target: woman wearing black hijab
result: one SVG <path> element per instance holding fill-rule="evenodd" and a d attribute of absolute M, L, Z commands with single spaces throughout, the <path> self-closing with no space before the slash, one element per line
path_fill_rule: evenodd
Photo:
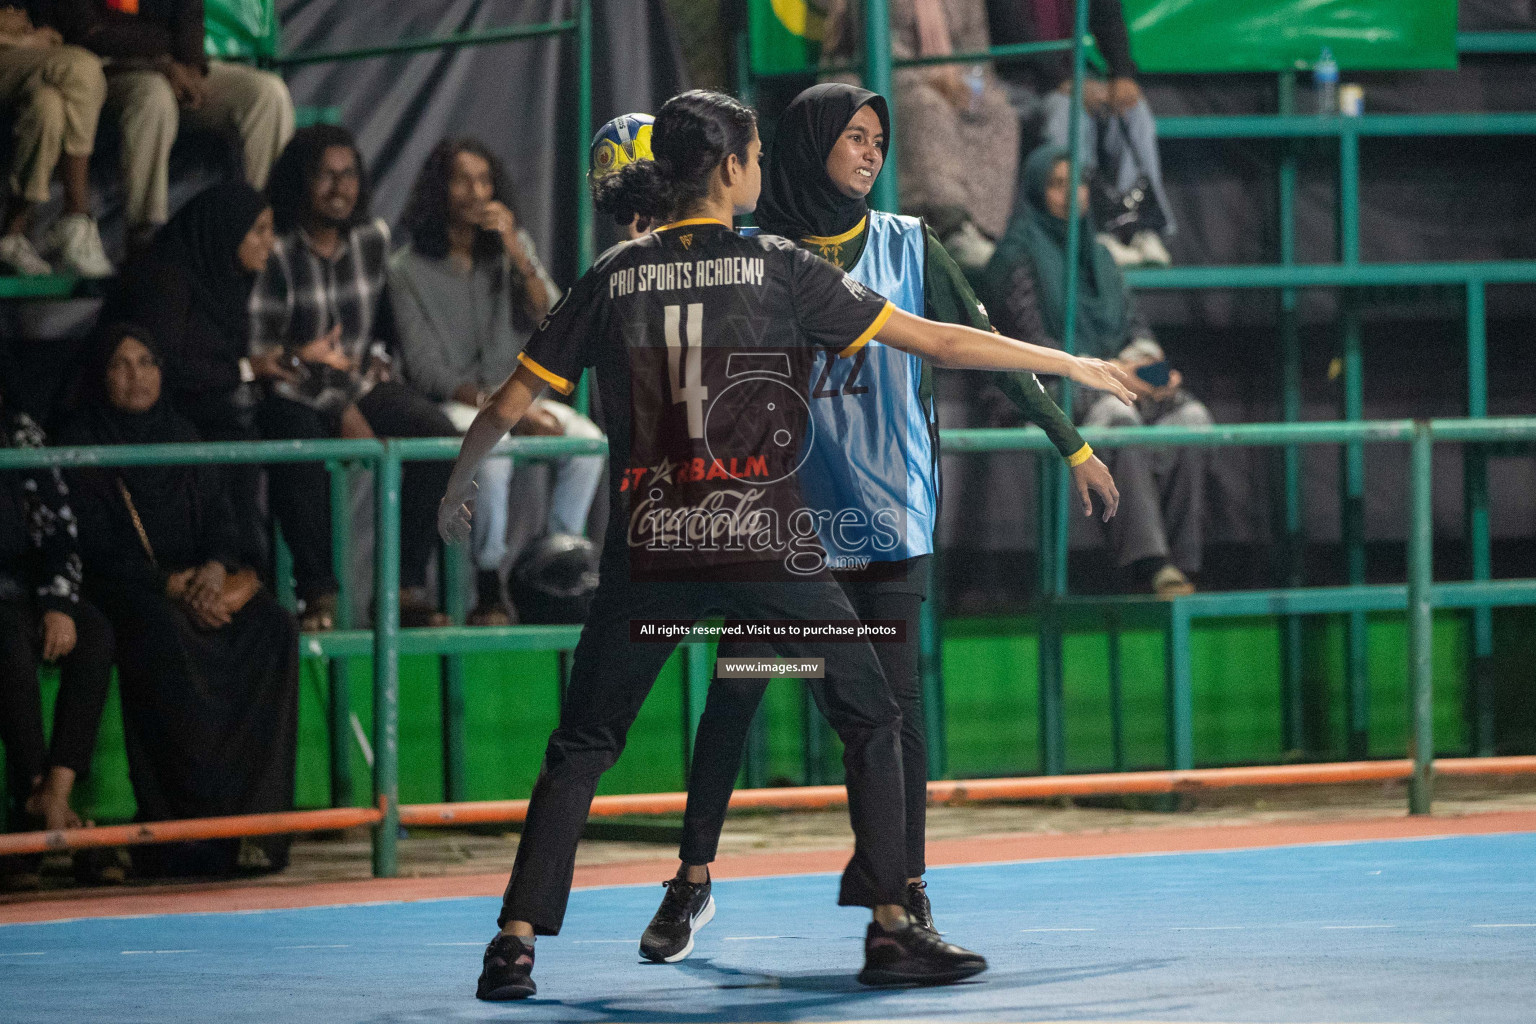
<path fill-rule="evenodd" d="M 243 181 L 231 180 L 209 187 L 189 201 L 157 236 L 154 245 L 127 263 L 102 322 L 139 324 L 157 340 L 164 353 L 164 388 L 171 407 L 191 421 L 203 439 L 216 441 L 257 439 L 254 418 L 257 379 L 286 376 L 274 354 L 249 358 L 249 300 L 257 275 L 265 267 L 273 245 L 273 215 L 267 200 Z M 235 502 L 241 554 L 254 564 L 265 564 L 265 535 L 258 512 L 259 465 L 231 465 L 225 471 Z"/>
<path fill-rule="evenodd" d="M 126 744 L 139 819 L 147 821 L 289 810 L 292 806 L 297 716 L 297 628 L 291 616 L 267 593 L 238 573 L 240 562 L 230 503 L 218 466 L 79 468 L 68 473 L 80 530 L 86 592 L 108 617 L 116 635 Z M 84 379 L 81 407 L 57 438 L 66 445 L 196 443 L 200 435 L 162 396 L 162 359 L 152 337 L 142 328 L 119 325 L 104 331 Z M 232 873 L 241 858 L 241 843 L 232 841 L 140 847 L 134 865 L 147 874 L 212 875 Z M 281 867 L 286 863 L 287 841 L 262 839 L 247 866 Z"/>
<path fill-rule="evenodd" d="M 887 682 L 902 711 L 902 750 L 907 832 L 908 908 L 918 923 L 935 930 L 923 880 L 927 759 L 919 661 L 920 611 L 927 592 L 938 503 L 937 431 L 930 368 L 921 359 L 874 342 L 850 359 L 829 358 L 813 370 L 812 420 L 838 444 L 814 447 L 798 477 L 809 507 L 831 512 L 826 521 L 864 518 L 865 529 L 822 528 L 819 539 L 849 600 L 862 620 L 903 620 L 905 641 L 874 644 Z M 755 216 L 763 232 L 791 238 L 911 314 L 988 331 L 993 328 L 958 266 L 921 220 L 869 210 L 866 199 L 884 163 L 890 130 L 887 100 L 874 92 L 842 83 L 823 83 L 801 92 L 782 115 L 764 163 L 763 188 Z M 641 942 L 642 954 L 657 960 L 678 959 L 691 947 L 696 908 L 707 902 L 708 875 L 751 721 L 766 689 L 766 680 L 717 679 L 711 687 L 695 740 L 679 873 Z M 1101 495 L 1107 519 L 1119 499 L 1108 471 L 1030 373 L 993 376 L 1026 419 L 1042 427 L 1067 461 L 1085 514 L 1092 514 L 1090 491 Z M 876 518 L 898 523 L 899 542 L 882 545 Z M 729 642 L 718 653 L 734 656 Z"/>

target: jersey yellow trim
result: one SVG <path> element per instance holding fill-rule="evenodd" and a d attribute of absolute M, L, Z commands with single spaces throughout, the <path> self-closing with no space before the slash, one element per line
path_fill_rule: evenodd
<path fill-rule="evenodd" d="M 865 230 L 868 220 L 867 214 L 852 228 L 845 232 L 835 236 L 826 237 L 816 236 L 808 236 L 801 240 L 809 244 L 819 246 L 833 246 L 840 245 L 856 237 Z"/>
<path fill-rule="evenodd" d="M 687 226 L 710 224 L 714 224 L 730 228 L 729 224 L 714 218 L 702 217 L 681 220 L 664 225 L 653 230 L 659 232 Z"/>
<path fill-rule="evenodd" d="M 853 342 L 838 354 L 840 358 L 848 357 L 859 350 L 879 332 L 895 311 L 895 305 L 888 300 L 882 310 L 868 328 Z"/>
<path fill-rule="evenodd" d="M 1092 458 L 1094 454 L 1090 446 L 1085 442 L 1080 449 L 1066 459 L 1067 463 L 1070 468 L 1075 468 Z"/>
<path fill-rule="evenodd" d="M 518 362 L 528 369 L 550 386 L 565 395 L 570 395 L 575 389 L 575 385 L 571 382 L 544 367 L 524 353 L 519 353 Z"/>

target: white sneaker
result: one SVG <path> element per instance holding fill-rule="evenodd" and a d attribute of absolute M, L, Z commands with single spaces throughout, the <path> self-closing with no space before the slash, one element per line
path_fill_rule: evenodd
<path fill-rule="evenodd" d="M 1130 241 L 1130 246 L 1139 252 L 1144 263 L 1167 267 L 1172 265 L 1172 258 L 1158 234 L 1150 230 L 1143 230 L 1135 234 Z"/>
<path fill-rule="evenodd" d="M 58 261 L 62 269 L 72 272 L 83 278 L 99 279 L 113 276 L 115 270 L 105 254 L 96 223 L 88 214 L 66 214 L 58 219 L 49 231 L 47 247 Z"/>
<path fill-rule="evenodd" d="M 1107 249 L 1118 267 L 1132 267 L 1141 265 L 1144 261 L 1144 257 L 1140 250 L 1119 241 L 1118 237 L 1108 233 L 1099 233 L 1096 240 Z"/>
<path fill-rule="evenodd" d="M 987 265 L 996 247 L 971 221 L 967 220 L 962 226 L 949 234 L 943 241 L 944 246 L 959 265 L 966 268 L 979 270 Z"/>
<path fill-rule="evenodd" d="M 0 264 L 5 264 L 17 274 L 24 276 L 41 276 L 53 274 L 53 269 L 39 254 L 25 234 L 13 233 L 0 238 Z"/>

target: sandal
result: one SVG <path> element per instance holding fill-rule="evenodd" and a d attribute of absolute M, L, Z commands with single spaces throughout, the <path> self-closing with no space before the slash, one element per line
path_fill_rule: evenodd
<path fill-rule="evenodd" d="M 450 625 L 450 619 L 446 614 L 438 611 L 427 597 L 423 588 L 401 588 L 399 596 L 399 622 L 402 627 L 412 628 L 429 627 L 441 627 Z"/>
<path fill-rule="evenodd" d="M 324 632 L 334 630 L 338 599 L 335 591 L 303 600 L 304 609 L 299 619 L 300 630 L 305 633 Z"/>

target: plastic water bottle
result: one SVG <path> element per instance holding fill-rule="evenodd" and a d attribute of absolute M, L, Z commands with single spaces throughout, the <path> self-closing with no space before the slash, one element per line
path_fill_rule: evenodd
<path fill-rule="evenodd" d="M 1323 47 L 1313 69 L 1314 89 L 1317 114 L 1325 116 L 1335 114 L 1338 110 L 1337 99 L 1339 76 L 1339 67 L 1328 47 Z"/>

